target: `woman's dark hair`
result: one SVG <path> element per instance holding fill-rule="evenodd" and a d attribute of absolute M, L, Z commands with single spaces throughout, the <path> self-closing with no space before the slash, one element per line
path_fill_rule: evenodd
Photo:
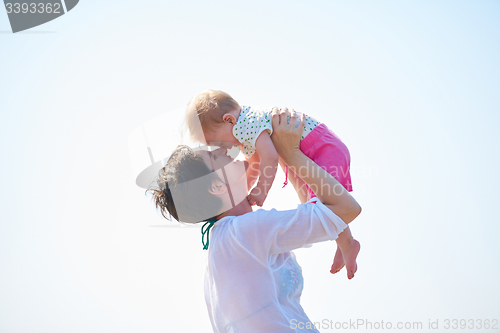
<path fill-rule="evenodd" d="M 159 171 L 158 176 L 152 185 L 146 191 L 146 193 L 150 192 L 155 202 L 156 208 L 160 208 L 161 213 L 166 219 L 170 220 L 170 216 L 179 221 L 193 223 L 201 222 L 209 219 L 213 219 L 217 216 L 206 216 L 208 212 L 220 211 L 222 207 L 222 200 L 209 192 L 212 186 L 212 182 L 220 177 L 209 168 L 201 156 L 195 153 L 190 147 L 183 145 L 179 145 L 170 156 L 166 165 Z M 191 180 L 201 178 L 195 182 Z"/>

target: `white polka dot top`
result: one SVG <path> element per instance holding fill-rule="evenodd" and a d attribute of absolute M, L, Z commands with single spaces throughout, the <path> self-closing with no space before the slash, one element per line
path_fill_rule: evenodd
<path fill-rule="evenodd" d="M 270 136 L 272 133 L 271 114 L 272 108 L 242 106 L 238 119 L 233 129 L 233 135 L 243 146 L 242 152 L 246 158 L 250 158 L 256 151 L 255 144 L 256 140 L 263 130 L 267 130 Z M 320 122 L 307 115 L 306 116 L 306 122 L 302 138 L 303 140 Z M 297 111 L 297 116 L 300 117 L 301 113 Z"/>

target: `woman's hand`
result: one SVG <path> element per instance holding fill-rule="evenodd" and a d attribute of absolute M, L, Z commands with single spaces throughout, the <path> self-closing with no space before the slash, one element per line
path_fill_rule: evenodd
<path fill-rule="evenodd" d="M 337 180 L 300 151 L 300 140 L 302 136 L 305 120 L 303 113 L 299 123 L 294 111 L 282 110 L 273 109 L 272 116 L 273 133 L 271 137 L 280 158 L 288 165 L 290 170 L 312 189 L 317 189 L 315 193 L 320 201 L 324 204 L 338 216 L 347 224 L 356 218 L 361 213 L 361 208 L 357 202 L 341 184 Z M 287 121 L 290 114 L 290 122 Z"/>
<path fill-rule="evenodd" d="M 292 108 L 291 112 L 286 108 L 282 110 L 278 110 L 277 108 L 273 108 L 271 115 L 272 115 L 273 134 L 271 136 L 272 141 L 280 157 L 286 164 L 290 164 L 291 160 L 300 152 L 300 141 L 302 136 L 305 123 L 305 115 L 303 112 L 300 118 L 297 118 L 296 113 Z"/>

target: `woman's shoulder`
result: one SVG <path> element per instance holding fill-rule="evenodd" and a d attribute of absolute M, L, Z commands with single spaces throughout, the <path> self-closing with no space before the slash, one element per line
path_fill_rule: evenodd
<path fill-rule="evenodd" d="M 273 208 L 269 209 L 265 209 L 261 208 L 255 211 L 244 214 L 239 216 L 235 216 L 232 223 L 238 224 L 242 224 L 248 221 L 252 221 L 255 223 L 266 223 L 273 222 L 278 223 L 281 221 L 288 224 L 292 220 L 302 219 L 315 213 L 320 211 L 329 215 L 333 213 L 315 197 L 305 203 L 299 204 L 294 208 L 284 209 L 277 209 Z"/>
<path fill-rule="evenodd" d="M 250 212 L 237 216 L 226 217 L 224 221 L 220 221 L 234 229 L 259 229 L 261 225 L 267 226 L 269 227 L 280 223 L 280 221 L 289 221 L 308 208 L 303 205 L 299 205 L 295 208 L 286 210 L 278 210 L 274 208 L 266 209 L 261 208 L 255 211 Z"/>
<path fill-rule="evenodd" d="M 311 215 L 319 205 L 314 204 L 313 199 L 308 202 L 303 204 L 300 204 L 295 208 L 284 210 L 278 210 L 274 208 L 268 209 L 261 208 L 255 211 L 250 212 L 237 216 L 227 216 L 221 219 L 219 223 L 221 226 L 220 231 L 229 232 L 234 235 L 235 235 L 241 232 L 245 234 L 267 230 L 280 229 L 287 225 L 299 222 L 306 222 Z"/>

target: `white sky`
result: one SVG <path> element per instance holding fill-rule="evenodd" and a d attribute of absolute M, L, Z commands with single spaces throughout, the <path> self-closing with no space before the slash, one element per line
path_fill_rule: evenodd
<path fill-rule="evenodd" d="M 500 319 L 499 215 L 496 211 L 498 196 L 500 97 L 500 1 L 189 1 L 175 2 L 146 0 L 139 2 L 110 0 L 105 3 L 82 1 L 68 15 L 23 33 L 11 34 L 7 15 L 0 9 L 0 257 L 0 332 L 210 332 L 203 296 L 204 254 L 199 229 L 167 227 L 175 224 L 163 220 L 135 183 L 136 169 L 129 156 L 129 134 L 142 123 L 166 113 L 179 114 L 193 95 L 206 88 L 223 89 L 244 105 L 285 105 L 310 114 L 328 125 L 349 147 L 352 158 L 354 195 L 365 210 L 350 227 L 362 246 L 356 278 L 348 282 L 344 271 L 334 277 L 328 272 L 336 245 L 329 242 L 296 251 L 305 279 L 302 305 L 312 321 L 345 321 L 363 319 L 375 322 L 422 322 L 425 332 L 430 319 L 443 327 L 445 319 Z M 298 203 L 291 186 L 280 189 L 285 176 L 280 172 L 264 208 L 291 209 Z M 177 133 L 163 133 L 169 145 L 178 142 Z"/>

